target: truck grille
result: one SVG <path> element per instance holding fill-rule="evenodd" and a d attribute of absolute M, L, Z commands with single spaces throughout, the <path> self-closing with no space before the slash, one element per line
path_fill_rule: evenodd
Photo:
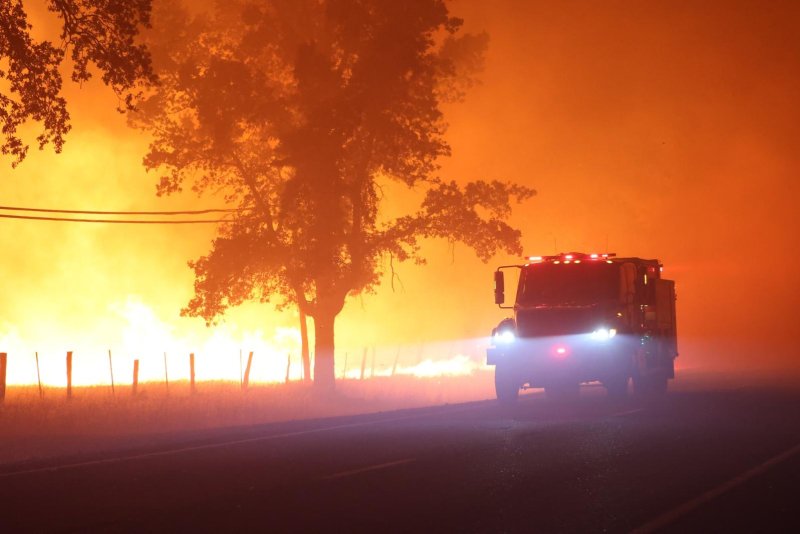
<path fill-rule="evenodd" d="M 517 311 L 517 332 L 522 337 L 531 337 L 561 335 L 588 333 L 593 331 L 601 320 L 601 315 L 596 307 L 567 307 L 563 308 L 537 308 Z"/>

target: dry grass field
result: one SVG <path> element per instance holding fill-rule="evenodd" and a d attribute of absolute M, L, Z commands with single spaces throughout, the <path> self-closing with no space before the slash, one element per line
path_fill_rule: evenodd
<path fill-rule="evenodd" d="M 199 382 L 193 395 L 187 381 L 170 383 L 169 391 L 163 383 L 140 383 L 136 397 L 129 386 L 117 386 L 113 397 L 110 386 L 74 387 L 72 398 L 68 400 L 65 388 L 47 388 L 41 400 L 36 386 L 9 387 L 5 401 L 0 407 L 0 464 L 16 463 L 44 457 L 86 454 L 112 448 L 142 446 L 170 433 L 198 431 L 271 422 L 355 414 L 493 398 L 492 372 L 479 371 L 470 376 L 430 378 L 419 378 L 411 376 L 378 377 L 361 380 L 339 380 L 335 395 L 322 397 L 309 385 L 297 382 L 286 384 L 253 384 L 244 392 L 236 382 Z"/>

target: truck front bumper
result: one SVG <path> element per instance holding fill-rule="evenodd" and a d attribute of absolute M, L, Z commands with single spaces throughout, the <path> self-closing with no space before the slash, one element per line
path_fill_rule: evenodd
<path fill-rule="evenodd" d="M 544 383 L 553 378 L 567 378 L 582 381 L 601 380 L 606 377 L 629 370 L 635 348 L 635 340 L 628 336 L 619 335 L 611 339 L 597 340 L 587 335 L 566 336 L 529 339 L 516 339 L 511 343 L 489 347 L 487 351 L 487 364 L 506 367 L 519 376 L 522 382 L 528 382 L 533 386 Z"/>

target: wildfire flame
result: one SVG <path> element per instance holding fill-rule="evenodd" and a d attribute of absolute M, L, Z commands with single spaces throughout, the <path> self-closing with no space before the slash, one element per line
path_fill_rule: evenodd
<path fill-rule="evenodd" d="M 133 295 L 108 306 L 109 325 L 116 325 L 118 342 L 104 347 L 90 341 L 66 347 L 54 338 L 34 341 L 23 339 L 12 325 L 0 324 L 0 351 L 9 353 L 8 368 L 8 383 L 12 385 L 36 384 L 38 380 L 34 353 L 38 352 L 42 384 L 61 387 L 66 386 L 65 354 L 68 349 L 73 351 L 73 386 L 109 385 L 111 381 L 110 350 L 115 384 L 128 384 L 132 382 L 133 360 L 139 359 L 139 382 L 187 380 L 190 374 L 189 353 L 195 354 L 196 379 L 200 381 L 213 380 L 239 381 L 249 353 L 254 352 L 250 381 L 254 383 L 274 383 L 286 381 L 287 372 L 290 380 L 302 379 L 301 344 L 299 328 L 275 327 L 272 332 L 241 330 L 234 325 L 222 324 L 210 328 L 199 327 L 180 333 L 177 327 L 159 317 L 153 309 Z M 376 349 L 362 355 L 362 348 L 337 350 L 337 377 L 353 379 L 403 375 L 423 378 L 470 375 L 485 368 L 478 349 L 472 357 L 439 345 L 431 347 L 434 354 L 447 354 L 445 359 L 423 354 L 422 347 L 385 348 L 380 348 L 376 364 Z"/>

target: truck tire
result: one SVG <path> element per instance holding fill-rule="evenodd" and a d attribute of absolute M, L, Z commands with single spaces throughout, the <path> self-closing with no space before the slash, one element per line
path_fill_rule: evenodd
<path fill-rule="evenodd" d="M 649 396 L 649 387 L 648 383 L 647 376 L 641 374 L 637 372 L 632 378 L 634 396 L 639 399 L 645 398 Z"/>
<path fill-rule="evenodd" d="M 497 400 L 502 404 L 514 404 L 518 400 L 520 387 L 520 383 L 514 372 L 513 368 L 503 365 L 495 365 L 495 387 Z"/>
<path fill-rule="evenodd" d="M 628 392 L 628 385 L 629 377 L 627 376 L 616 376 L 603 381 L 603 384 L 607 391 L 607 396 L 610 398 L 619 400 L 627 398 Z"/>
<path fill-rule="evenodd" d="M 664 396 L 667 390 L 667 377 L 665 373 L 660 372 L 646 375 L 637 374 L 633 377 L 634 393 L 638 398 L 652 398 Z"/>
<path fill-rule="evenodd" d="M 649 379 L 650 394 L 653 396 L 664 396 L 667 391 L 667 383 L 668 379 L 666 373 L 660 372 L 650 376 Z"/>

